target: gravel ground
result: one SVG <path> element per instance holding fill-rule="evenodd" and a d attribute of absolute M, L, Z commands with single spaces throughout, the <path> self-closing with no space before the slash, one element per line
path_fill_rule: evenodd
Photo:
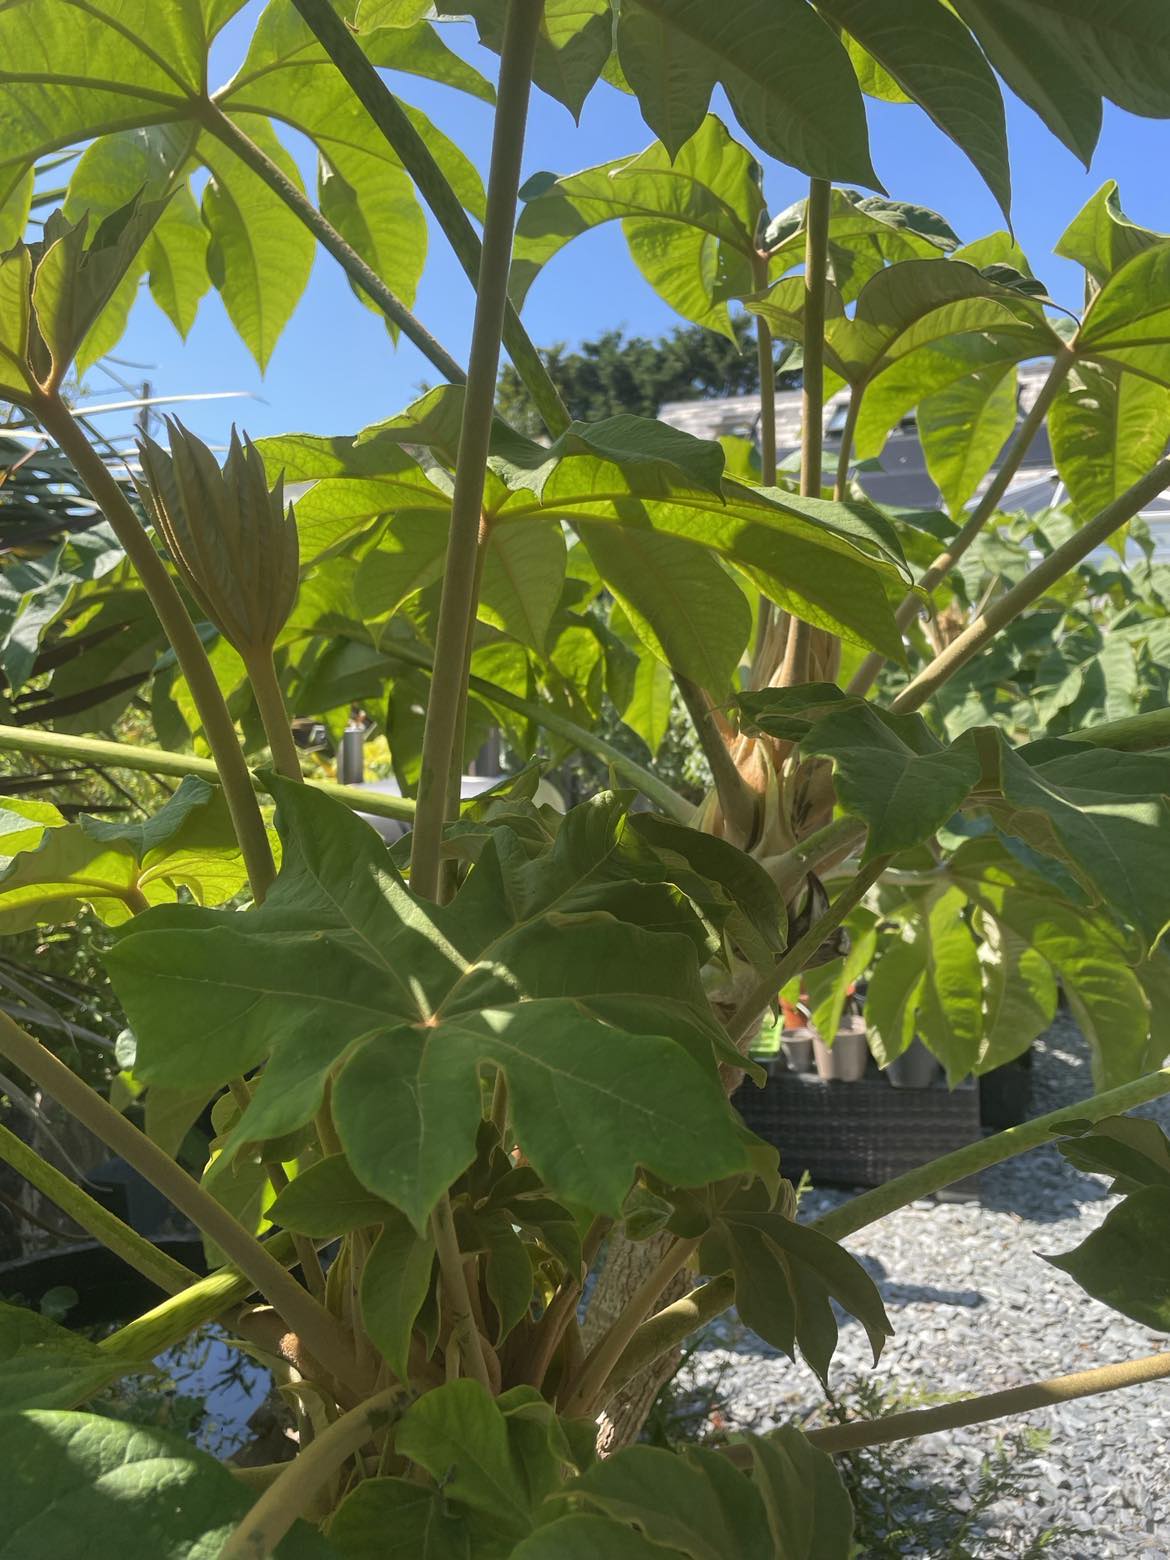
<path fill-rule="evenodd" d="M 878 1282 L 895 1331 L 875 1372 L 861 1327 L 846 1319 L 833 1367 L 836 1381 L 870 1372 L 886 1392 L 943 1394 L 993 1391 L 1027 1380 L 1149 1354 L 1167 1340 L 1084 1295 L 1071 1280 L 1036 1255 L 1067 1251 L 1094 1229 L 1114 1204 L 1103 1179 L 1077 1172 L 1052 1148 L 1043 1148 L 984 1173 L 977 1203 L 917 1202 L 847 1242 Z M 1051 1431 L 1051 1439 L 1029 1476 L 1025 1507 L 992 1512 L 1006 1554 L 1018 1552 L 1010 1541 L 1057 1523 L 1072 1525 L 1086 1536 L 1060 1540 L 1047 1553 L 1062 1560 L 1123 1560 L 1170 1556 L 1170 1381 L 1074 1402 L 1015 1422 Z M 809 1413 L 823 1400 L 812 1372 L 770 1349 L 732 1320 L 717 1327 L 690 1361 L 680 1384 L 702 1390 L 716 1380 L 724 1415 L 732 1424 L 759 1429 Z M 1036 1047 L 1032 1107 L 1037 1115 L 1092 1093 L 1086 1049 L 1075 1027 L 1062 1016 Z M 918 1441 L 915 1462 L 923 1478 L 943 1482 L 974 1472 L 997 1437 L 991 1428 L 973 1427 Z M 815 1189 L 806 1195 L 801 1212 L 811 1217 L 846 1199 L 844 1191 Z M 1169 1096 L 1144 1109 L 1170 1131 Z"/>

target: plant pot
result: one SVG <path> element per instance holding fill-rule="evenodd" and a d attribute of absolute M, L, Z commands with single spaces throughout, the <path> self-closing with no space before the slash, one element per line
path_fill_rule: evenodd
<path fill-rule="evenodd" d="M 809 1073 L 814 1069 L 813 1032 L 805 1028 L 784 1033 L 780 1043 L 780 1049 L 787 1068 L 794 1073 Z"/>
<path fill-rule="evenodd" d="M 814 1036 L 813 1045 L 817 1073 L 823 1081 L 857 1082 L 865 1075 L 869 1054 L 863 1021 L 859 1020 L 846 1020 L 830 1046 L 819 1036 Z"/>
<path fill-rule="evenodd" d="M 917 1036 L 911 1042 L 906 1051 L 889 1063 L 885 1071 L 890 1084 L 897 1088 L 927 1088 L 934 1083 L 940 1072 L 940 1063 Z"/>

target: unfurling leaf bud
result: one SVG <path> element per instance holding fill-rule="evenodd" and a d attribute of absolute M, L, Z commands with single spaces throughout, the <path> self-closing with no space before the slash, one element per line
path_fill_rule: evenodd
<path fill-rule="evenodd" d="M 138 487 L 148 514 L 163 537 L 180 575 L 203 610 L 244 658 L 271 650 L 292 609 L 298 585 L 298 540 L 292 509 L 284 510 L 283 476 L 269 489 L 262 456 L 246 435 L 242 443 L 233 427 L 228 458 L 221 470 L 210 449 L 174 419 L 168 419 L 170 455 L 148 437 L 138 444 L 143 477 Z"/>
<path fill-rule="evenodd" d="M 0 397 L 23 406 L 43 392 L 56 393 L 87 335 L 111 299 L 168 202 L 166 198 L 148 201 L 137 195 L 98 224 L 87 246 L 90 224 L 88 213 L 71 222 L 59 208 L 48 215 L 38 241 L 18 244 L 0 256 Z"/>

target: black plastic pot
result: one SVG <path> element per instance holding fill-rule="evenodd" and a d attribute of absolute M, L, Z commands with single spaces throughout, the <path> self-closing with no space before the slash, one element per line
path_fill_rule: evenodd
<path fill-rule="evenodd" d="M 30 1306 L 37 1309 L 43 1296 L 54 1288 L 70 1287 L 78 1294 L 78 1302 L 67 1314 L 66 1323 L 69 1327 L 121 1324 L 163 1300 L 166 1293 L 99 1243 L 86 1241 L 35 1253 L 0 1265 L 0 1296 L 19 1296 Z M 207 1273 L 202 1241 L 187 1235 L 161 1235 L 152 1243 L 200 1275 Z"/>

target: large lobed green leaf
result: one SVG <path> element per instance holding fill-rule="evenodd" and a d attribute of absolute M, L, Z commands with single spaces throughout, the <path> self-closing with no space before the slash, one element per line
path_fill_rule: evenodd
<path fill-rule="evenodd" d="M 403 1211 L 421 1231 L 438 1196 L 473 1159 L 481 1114 L 479 1069 L 491 1065 L 508 1075 L 515 1128 L 527 1154 L 555 1194 L 616 1214 L 639 1164 L 677 1185 L 713 1179 L 742 1167 L 744 1149 L 724 1100 L 714 1062 L 724 1043 L 700 983 L 696 946 L 709 946 L 703 924 L 659 863 L 642 872 L 623 850 L 624 808 L 605 796 L 570 813 L 548 858 L 531 859 L 511 829 L 497 828 L 457 900 L 442 909 L 416 899 L 398 876 L 378 836 L 346 808 L 291 783 L 276 782 L 284 857 L 276 884 L 261 908 L 234 915 L 179 907 L 145 914 L 121 936 L 108 961 L 139 1042 L 137 1070 L 144 1081 L 183 1086 L 220 1082 L 269 1060 L 236 1141 L 281 1136 L 312 1118 L 332 1074 L 334 1115 L 350 1164 L 364 1185 Z"/>
<path fill-rule="evenodd" d="M 770 1190 L 759 1182 L 732 1190 L 713 1211 L 711 1222 L 698 1251 L 701 1270 L 713 1273 L 730 1271 L 734 1277 L 736 1310 L 746 1325 L 772 1345 L 795 1357 L 797 1347 L 824 1384 L 837 1343 L 838 1329 L 832 1301 L 861 1322 L 871 1343 L 875 1364 L 892 1329 L 877 1288 L 862 1266 L 833 1240 L 794 1220 L 782 1197 L 773 1207 Z"/>
<path fill-rule="evenodd" d="M 971 158 L 1006 215 L 1010 213 L 1011 188 L 1004 106 L 998 84 L 981 50 L 950 9 L 934 0 L 818 0 L 817 9 L 855 40 L 909 99 L 919 104 L 948 136 Z"/>
<path fill-rule="evenodd" d="M 121 923 L 147 903 L 173 903 L 181 886 L 203 904 L 219 904 L 233 897 L 246 883 L 245 871 L 222 790 L 190 775 L 159 812 L 145 822 L 124 824 L 83 816 L 75 823 L 51 828 L 6 862 L 0 874 L 0 926 L 10 932 L 41 924 L 54 924 L 74 919 L 84 903 L 90 905 L 107 925 Z"/>
<path fill-rule="evenodd" d="M 73 1408 L 122 1376 L 145 1368 L 143 1360 L 118 1357 L 80 1334 L 69 1331 L 47 1318 L 22 1306 L 0 1303 L 0 1416 L 20 1410 Z"/>
<path fill-rule="evenodd" d="M 899 658 L 902 649 L 889 598 L 908 575 L 894 531 L 879 511 L 866 503 L 803 498 L 784 490 L 754 488 L 724 476 L 721 446 L 647 419 L 623 414 L 594 424 L 574 423 L 552 447 L 538 445 L 499 423 L 494 439 L 485 512 L 492 536 L 537 523 L 572 526 L 614 565 L 613 589 L 647 622 L 664 654 L 685 635 L 677 614 L 682 599 L 707 622 L 718 674 L 700 645 L 684 646 L 700 676 L 718 675 L 723 685 L 746 640 L 747 619 L 730 581 L 696 553 L 707 549 L 738 568 L 773 600 L 812 622 Z M 283 469 L 287 481 L 317 481 L 296 506 L 304 557 L 313 558 L 373 529 L 386 514 L 392 517 L 381 544 L 366 554 L 356 582 L 363 616 L 382 620 L 411 593 L 438 577 L 451 485 L 444 471 L 424 471 L 402 446 L 425 444 L 445 466 L 457 442 L 462 391 L 448 386 L 353 441 L 299 436 L 263 441 L 260 447 L 273 473 Z M 668 537 L 679 544 L 661 546 L 663 579 L 641 578 L 636 598 L 631 589 L 630 549 L 639 533 L 646 533 L 645 551 Z M 724 621 L 716 626 L 710 604 L 717 601 Z M 600 536 L 602 529 L 624 533 L 625 541 Z M 536 592 L 539 569 L 529 578 L 528 593 Z"/>
<path fill-rule="evenodd" d="M 994 332 L 998 338 L 1015 339 L 1017 360 L 1050 352 L 1059 343 L 1036 300 L 959 259 L 942 264 L 929 260 L 910 258 L 876 272 L 860 290 L 852 317 L 846 316 L 843 298 L 835 287 L 827 288 L 825 337 L 827 366 L 854 387 L 867 383 L 915 351 L 970 332 Z M 804 340 L 803 281 L 797 277 L 779 281 L 770 291 L 745 300 L 745 307 L 766 319 L 778 336 Z"/>
<path fill-rule="evenodd" d="M 1170 1186 L 1157 1183 L 1133 1192 L 1107 1214 L 1101 1226 L 1070 1252 L 1046 1258 L 1054 1266 L 1068 1272 L 1089 1295 L 1158 1333 L 1170 1331 Z"/>
<path fill-rule="evenodd" d="M 17 197 L 39 157 L 68 144 L 90 141 L 69 188 L 70 208 L 102 214 L 124 204 L 142 189 L 178 196 L 82 349 L 83 365 L 112 348 L 123 330 L 139 276 L 149 273 L 152 295 L 185 334 L 210 277 L 221 291 L 230 317 L 262 369 L 304 290 L 316 240 L 273 192 L 202 126 L 199 99 L 205 90 L 209 45 L 240 5 L 234 0 L 213 7 L 186 0 L 158 9 L 134 0 L 46 0 L 46 4 L 17 2 L 0 12 L 0 208 Z M 271 128 L 273 118 L 315 140 L 322 158 L 321 204 L 326 216 L 402 298 L 412 298 L 425 255 L 425 223 L 400 162 L 290 3 L 273 0 L 261 13 L 243 65 L 216 101 L 300 190 L 300 171 Z M 490 99 L 492 89 L 474 69 L 445 47 L 430 24 L 420 18 L 407 27 L 368 25 L 357 34 L 374 64 L 427 77 Z M 404 106 L 451 184 L 472 213 L 483 215 L 483 185 L 470 160 L 415 109 Z M 200 164 L 213 174 L 202 201 L 202 231 L 187 180 Z"/>
<path fill-rule="evenodd" d="M 763 150 L 811 175 L 879 187 L 869 159 L 863 101 L 845 48 L 805 0 L 744 0 L 732 9 L 713 6 L 705 0 L 631 0 L 620 8 L 616 47 L 624 76 L 638 98 L 645 119 L 673 155 L 701 124 L 716 82 L 722 85 L 741 124 Z"/>
<path fill-rule="evenodd" d="M 1085 521 L 1093 517 L 1122 494 L 1160 460 L 1170 437 L 1170 387 L 1114 365 L 1083 362 L 1075 364 L 1052 406 L 1048 420 L 1053 456 L 1075 512 Z"/>
<path fill-rule="evenodd" d="M 714 115 L 708 115 L 673 158 L 661 142 L 639 154 L 554 180 L 548 175 L 535 175 L 521 192 L 526 201 L 518 221 L 509 288 L 518 308 L 543 266 L 573 238 L 607 221 L 620 220 L 633 258 L 652 287 L 685 318 L 733 337 L 726 300 L 752 290 L 754 237 L 763 202 L 754 161 Z"/>
<path fill-rule="evenodd" d="M 54 1560 L 83 1551 L 88 1560 L 122 1560 L 130 1548 L 155 1560 L 216 1560 L 231 1532 L 253 1503 L 254 1496 L 223 1465 L 176 1434 L 88 1414 L 32 1410 L 0 1414 L 0 1460 L 5 1470 L 5 1503 L 0 1555 L 5 1560 Z M 273 1552 L 282 1560 L 328 1560 L 332 1550 L 315 1530 L 299 1522 Z"/>

